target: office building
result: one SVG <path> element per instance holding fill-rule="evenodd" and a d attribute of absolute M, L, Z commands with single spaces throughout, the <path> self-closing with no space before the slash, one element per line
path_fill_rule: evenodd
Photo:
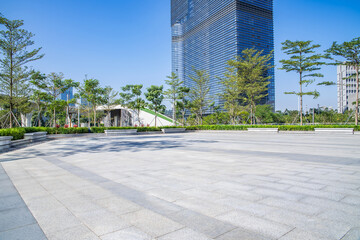
<path fill-rule="evenodd" d="M 355 104 L 353 104 L 356 100 L 356 87 L 355 68 L 353 67 L 348 66 L 344 65 L 340 65 L 338 66 L 337 67 L 337 75 L 338 97 L 338 113 L 342 113 L 347 110 L 351 109 L 355 110 Z"/>
<path fill-rule="evenodd" d="M 273 0 L 171 0 L 172 53 L 172 71 L 176 73 L 186 86 L 191 87 L 192 82 L 188 75 L 193 75 L 193 67 L 200 70 L 206 70 L 210 77 L 210 95 L 215 97 L 215 104 L 221 106 L 223 103 L 218 95 L 222 90 L 219 78 L 223 76 L 227 66 L 226 62 L 238 55 L 243 50 L 247 48 L 255 48 L 259 50 L 263 50 L 264 54 L 269 54 L 274 49 L 273 32 Z M 261 103 L 275 106 L 275 94 L 274 71 L 272 68 L 267 74 L 272 77 L 269 84 L 268 95 Z"/>
<path fill-rule="evenodd" d="M 70 88 L 62 93 L 61 93 L 59 97 L 60 99 L 65 101 L 70 100 L 74 98 L 73 91 L 73 87 Z M 70 106 L 75 106 L 75 104 L 70 104 Z"/>

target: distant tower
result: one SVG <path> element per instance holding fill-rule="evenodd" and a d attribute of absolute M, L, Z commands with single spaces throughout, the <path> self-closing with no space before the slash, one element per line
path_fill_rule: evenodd
<path fill-rule="evenodd" d="M 74 98 L 73 91 L 73 87 L 70 88 L 62 93 L 61 92 L 60 99 L 65 101 L 70 100 Z M 70 106 L 74 106 L 74 104 L 70 104 Z"/>
<path fill-rule="evenodd" d="M 231 59 L 238 55 L 243 50 L 247 48 L 255 48 L 259 50 L 263 50 L 265 54 L 269 54 L 274 48 L 273 21 L 273 0 L 171 0 L 172 51 L 172 71 L 178 75 L 181 80 L 183 80 L 186 86 L 191 87 L 192 81 L 188 76 L 193 74 L 192 67 L 201 70 L 206 70 L 210 77 L 210 81 L 211 87 L 210 94 L 215 97 L 215 104 L 222 106 L 223 102 L 217 96 L 222 90 L 218 77 L 222 77 L 225 70 L 227 60 Z M 272 68 L 267 74 L 272 77 L 269 84 L 268 95 L 262 102 L 264 104 L 269 104 L 275 107 L 275 94 L 274 71 Z"/>
<path fill-rule="evenodd" d="M 337 68 L 337 75 L 338 97 L 338 113 L 342 113 L 347 110 L 350 109 L 355 109 L 355 105 L 352 103 L 356 101 L 356 81 L 355 77 L 352 77 L 348 79 L 347 78 L 355 74 L 355 68 L 353 67 L 348 66 L 344 65 L 339 65 Z"/>

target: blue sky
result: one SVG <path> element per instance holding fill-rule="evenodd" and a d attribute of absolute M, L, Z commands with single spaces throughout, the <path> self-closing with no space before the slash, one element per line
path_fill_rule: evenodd
<path fill-rule="evenodd" d="M 116 89 L 127 84 L 136 84 L 143 83 L 145 87 L 152 85 L 161 85 L 171 70 L 171 39 L 170 16 L 170 0 L 142 0 L 138 1 L 124 0 L 109 0 L 105 1 L 87 0 L 64 0 L 60 1 L 38 0 L 0 0 L 0 12 L 8 18 L 13 19 L 22 19 L 26 22 L 24 28 L 34 33 L 36 45 L 42 47 L 42 53 L 46 53 L 43 59 L 31 64 L 34 68 L 46 73 L 55 72 L 63 72 L 67 78 L 71 78 L 77 81 L 82 81 L 86 73 L 89 78 L 98 78 L 103 85 L 110 85 Z M 359 25 L 360 21 L 360 0 L 274 0 L 275 52 L 275 59 L 279 68 L 278 61 L 285 57 L 281 52 L 281 42 L 288 40 L 311 40 L 322 45 L 322 51 L 330 46 L 333 41 L 348 41 L 356 37 L 360 37 Z M 283 92 L 297 90 L 297 75 L 276 70 L 276 109 L 297 109 L 298 105 L 297 96 L 283 95 Z M 332 106 L 336 108 L 337 102 L 337 95 L 336 86 L 330 87 L 315 87 L 321 94 L 320 98 L 313 100 L 309 97 L 304 98 L 304 108 L 310 108 L 314 106 Z M 336 67 L 323 67 L 322 72 L 325 76 L 324 80 L 336 81 Z"/>

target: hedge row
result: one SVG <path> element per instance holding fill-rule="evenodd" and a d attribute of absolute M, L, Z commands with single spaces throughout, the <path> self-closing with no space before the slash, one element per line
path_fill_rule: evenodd
<path fill-rule="evenodd" d="M 292 125 L 236 125 L 202 125 L 198 126 L 189 126 L 185 128 L 188 130 L 246 130 L 251 127 L 252 128 L 279 128 L 280 131 L 314 131 L 314 128 L 353 128 L 357 131 L 360 131 L 360 126 L 350 125 L 306 125 L 304 126 Z M 0 129 L 0 136 L 13 136 L 13 140 L 22 139 L 25 133 L 45 131 L 49 134 L 74 134 L 89 133 L 89 128 L 62 128 L 40 127 L 27 127 L 24 128 Z M 92 127 L 90 132 L 95 133 L 104 133 L 104 130 L 109 129 L 109 130 L 134 129 L 138 129 L 138 132 L 159 131 L 163 128 L 174 128 L 174 126 L 168 126 L 166 127 Z M 177 126 L 177 128 L 182 128 L 181 126 Z"/>
<path fill-rule="evenodd" d="M 200 126 L 194 126 L 186 127 L 187 130 L 246 130 L 249 128 L 279 128 L 280 131 L 314 131 L 315 128 L 354 128 L 355 132 L 360 130 L 360 126 L 350 125 L 306 125 L 302 126 L 296 125 L 202 125 Z"/>
<path fill-rule="evenodd" d="M 24 128 L 10 128 L 8 129 L 0 129 L 0 136 L 13 136 L 13 140 L 16 140 L 21 139 L 25 136 L 24 135 L 26 132 Z"/>
<path fill-rule="evenodd" d="M 74 134 L 87 133 L 89 132 L 88 128 L 61 128 L 41 127 L 27 127 L 23 128 L 19 128 L 5 129 L 0 129 L 0 136 L 13 136 L 13 140 L 16 140 L 24 138 L 24 134 L 26 133 L 39 132 L 46 132 L 49 134 Z"/>

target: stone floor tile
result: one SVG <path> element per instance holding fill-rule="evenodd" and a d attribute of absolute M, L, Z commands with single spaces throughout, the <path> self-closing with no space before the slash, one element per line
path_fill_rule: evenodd
<path fill-rule="evenodd" d="M 152 237 L 144 232 L 140 231 L 138 228 L 134 227 L 130 227 L 118 231 L 101 236 L 101 239 L 104 240 L 148 240 L 155 240 Z"/>
<path fill-rule="evenodd" d="M 268 237 L 265 237 L 256 233 L 252 233 L 245 230 L 241 228 L 237 228 L 237 229 L 231 231 L 220 236 L 215 239 L 218 240 L 272 240 Z"/>
<path fill-rule="evenodd" d="M 174 203 L 187 209 L 190 209 L 196 212 L 198 212 L 208 216 L 216 216 L 230 211 L 234 209 L 224 204 L 220 204 L 212 203 L 212 199 L 209 200 L 211 201 L 205 201 L 200 199 L 192 198 L 187 198 L 185 199 L 181 199 L 174 202 Z"/>
<path fill-rule="evenodd" d="M 89 211 L 80 213 L 75 213 L 76 217 L 78 217 L 81 221 L 84 224 L 95 233 L 99 236 L 103 235 L 123 229 L 132 226 L 129 222 L 122 219 L 120 217 L 113 213 L 104 209 L 100 209 L 100 210 Z"/>
<path fill-rule="evenodd" d="M 322 208 L 315 206 L 307 204 L 302 203 L 297 201 L 291 201 L 283 199 L 277 198 L 269 197 L 259 201 L 259 203 L 261 203 L 279 208 L 288 209 L 293 211 L 302 213 L 306 215 L 315 215 L 321 212 Z"/>
<path fill-rule="evenodd" d="M 188 228 L 184 228 L 179 230 L 178 230 L 158 238 L 158 240 L 185 240 L 183 239 L 190 240 L 210 240 L 210 238 L 209 238 L 203 234 L 196 232 Z"/>
<path fill-rule="evenodd" d="M 0 212 L 0 232 L 5 231 L 12 229 L 17 228 L 36 223 L 35 219 L 26 207 L 21 207 L 23 208 L 17 208 L 5 210 Z"/>
<path fill-rule="evenodd" d="M 125 214 L 121 216 L 124 221 L 128 222 L 135 226 L 141 230 L 149 234 L 154 237 L 158 237 L 173 231 L 183 228 L 184 226 L 165 217 L 148 210 L 141 210 L 131 213 Z"/>
<path fill-rule="evenodd" d="M 356 228 L 354 228 L 349 231 L 341 240 L 359 240 L 360 238 L 360 227 Z"/>
<path fill-rule="evenodd" d="M 56 232 L 55 232 L 48 234 L 48 239 L 51 240 L 100 240 L 100 238 L 93 232 L 90 229 L 83 225 L 79 225 L 74 227 L 69 228 Z"/>
<path fill-rule="evenodd" d="M 168 216 L 171 219 L 197 232 L 202 233 L 207 236 L 211 238 L 215 238 L 219 236 L 236 228 L 234 225 L 200 214 L 190 210 L 185 210 L 178 212 L 174 213 Z"/>
<path fill-rule="evenodd" d="M 64 208 L 57 208 L 57 209 L 49 211 L 43 212 L 38 212 L 34 213 L 34 216 L 43 230 L 46 235 L 48 235 L 51 233 L 57 232 L 73 227 L 77 226 L 81 224 L 80 220 L 73 215 L 68 209 Z"/>
<path fill-rule="evenodd" d="M 308 195 L 331 200 L 338 201 L 344 198 L 346 196 L 344 195 L 339 193 L 323 191 L 307 189 L 308 188 L 296 187 L 292 187 L 287 191 L 293 192 L 304 195 Z"/>
<path fill-rule="evenodd" d="M 276 239 L 279 238 L 293 229 L 294 227 L 289 226 L 265 219 L 252 216 L 239 211 L 233 211 L 235 212 L 228 213 L 217 217 L 217 219 L 228 222 L 235 225 L 245 229 L 250 232 L 253 232 L 257 234 Z"/>
<path fill-rule="evenodd" d="M 19 208 L 26 207 L 26 206 L 20 196 L 18 194 L 16 195 L 12 195 L 5 197 L 0 197 L 0 211 L 2 211 L 15 208 Z"/>
<path fill-rule="evenodd" d="M 357 205 L 360 207 L 360 196 L 347 196 L 340 201 L 346 203 L 350 204 Z"/>
<path fill-rule="evenodd" d="M 286 234 L 279 239 L 280 240 L 338 240 L 334 238 L 333 239 L 323 236 L 320 235 L 313 232 L 309 232 L 305 231 L 295 228 L 295 229 Z"/>
<path fill-rule="evenodd" d="M 7 240 L 47 240 L 47 238 L 41 229 L 38 225 L 39 224 L 32 224 L 21 227 L 2 232 L 0 232 L 0 239 Z"/>
<path fill-rule="evenodd" d="M 120 215 L 136 211 L 140 210 L 142 208 L 138 205 L 133 203 L 133 202 L 123 199 L 119 197 L 108 197 L 110 198 L 105 198 L 96 200 L 95 203 L 101 206 L 118 215 Z"/>
<path fill-rule="evenodd" d="M 299 200 L 305 197 L 306 196 L 302 194 L 285 191 L 275 190 L 263 188 L 257 188 L 253 190 L 253 192 L 263 196 L 267 196 L 280 198 L 282 199 L 295 201 Z"/>

